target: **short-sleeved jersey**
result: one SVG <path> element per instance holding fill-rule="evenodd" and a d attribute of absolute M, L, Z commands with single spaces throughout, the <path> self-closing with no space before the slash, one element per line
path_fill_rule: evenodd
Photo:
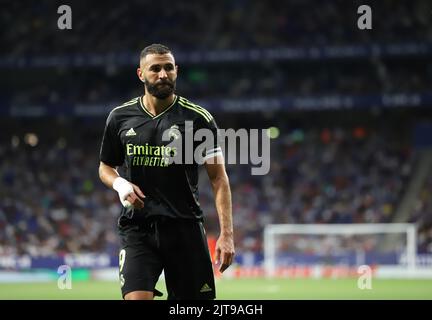
<path fill-rule="evenodd" d="M 122 215 L 146 217 L 161 215 L 176 218 L 184 218 L 202 220 L 203 214 L 198 201 L 198 166 L 201 161 L 222 154 L 218 139 L 218 128 L 211 114 L 205 109 L 180 96 L 176 96 L 174 102 L 158 115 L 152 115 L 146 108 L 143 102 L 143 95 L 129 101 L 113 109 L 108 116 L 101 145 L 100 160 L 111 167 L 122 167 L 124 178 L 140 187 L 145 195 L 143 210 L 128 209 L 122 208 Z M 193 138 L 198 129 L 209 129 L 205 131 L 211 134 L 212 139 L 203 139 L 195 142 Z M 195 152 L 200 157 L 194 157 Z"/>

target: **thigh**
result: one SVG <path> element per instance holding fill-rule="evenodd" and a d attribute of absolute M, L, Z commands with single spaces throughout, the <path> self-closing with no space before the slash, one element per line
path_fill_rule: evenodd
<path fill-rule="evenodd" d="M 121 249 L 119 253 L 119 275 L 122 294 L 123 298 L 128 293 L 135 291 L 154 291 L 156 283 L 162 271 L 162 263 L 159 254 L 154 246 L 154 239 L 148 232 L 137 226 L 121 229 L 120 236 L 122 243 Z"/>
<path fill-rule="evenodd" d="M 168 295 L 168 299 L 214 299 L 216 293 L 212 265 L 204 229 L 201 222 L 191 221 L 176 220 L 160 227 L 161 231 L 161 252 L 163 252 L 164 267 L 164 271 Z"/>

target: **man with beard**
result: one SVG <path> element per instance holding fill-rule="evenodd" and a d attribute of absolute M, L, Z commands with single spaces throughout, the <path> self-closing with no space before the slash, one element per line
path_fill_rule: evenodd
<path fill-rule="evenodd" d="M 224 164 L 222 152 L 217 139 L 217 126 L 211 114 L 205 109 L 175 94 L 178 67 L 169 48 L 160 44 L 152 44 L 142 50 L 137 75 L 144 84 L 144 95 L 135 98 L 113 109 L 108 116 L 101 145 L 99 175 L 102 182 L 117 192 L 123 207 L 117 224 L 122 244 L 119 256 L 119 275 L 123 299 L 148 300 L 161 293 L 154 288 L 163 270 L 169 299 L 215 299 L 215 286 L 212 265 L 203 224 L 203 214 L 198 201 L 198 163 L 204 163 L 213 189 L 220 226 L 220 232 L 216 245 L 215 259 L 221 273 L 232 264 L 234 253 L 231 196 L 229 183 Z M 202 149 L 201 160 L 194 158 L 192 162 L 171 161 L 177 154 L 186 157 L 186 152 L 195 152 L 197 145 L 192 141 L 193 150 L 181 150 L 187 142 L 189 126 L 194 131 L 205 128 L 214 138 L 212 144 Z M 119 167 L 123 170 L 122 177 L 117 171 Z M 179 140 L 181 144 L 172 144 Z"/>

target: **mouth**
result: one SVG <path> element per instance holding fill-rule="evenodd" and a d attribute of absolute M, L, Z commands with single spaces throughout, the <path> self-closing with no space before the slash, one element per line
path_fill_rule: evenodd
<path fill-rule="evenodd" d="M 172 85 L 168 83 L 161 83 L 156 86 L 162 87 L 164 86 L 167 87 L 172 87 Z"/>

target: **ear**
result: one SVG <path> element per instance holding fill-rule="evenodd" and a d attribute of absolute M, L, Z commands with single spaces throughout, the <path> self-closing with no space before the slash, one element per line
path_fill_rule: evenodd
<path fill-rule="evenodd" d="M 139 79 L 143 82 L 144 82 L 144 77 L 142 69 L 139 67 L 137 69 L 137 75 Z"/>

